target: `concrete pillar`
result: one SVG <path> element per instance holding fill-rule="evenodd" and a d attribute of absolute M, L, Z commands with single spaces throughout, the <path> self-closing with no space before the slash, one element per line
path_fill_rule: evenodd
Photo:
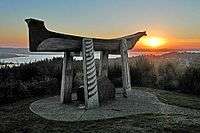
<path fill-rule="evenodd" d="M 63 64 L 62 69 L 62 75 L 61 88 L 60 99 L 61 103 L 70 103 L 71 101 L 71 92 L 72 88 L 73 76 L 73 68 L 72 70 L 73 59 L 72 55 L 68 52 L 64 52 Z"/>
<path fill-rule="evenodd" d="M 95 64 L 94 53 L 93 40 L 89 38 L 83 38 L 82 42 L 82 46 L 83 62 L 84 81 L 84 87 L 85 103 L 86 109 L 89 109 L 99 107 L 99 98 L 97 85 L 96 68 Z"/>
<path fill-rule="evenodd" d="M 120 49 L 122 64 L 122 74 L 123 90 L 123 96 L 126 97 L 127 97 L 127 91 L 130 91 L 131 89 L 130 75 L 128 61 L 128 55 L 127 40 L 125 39 L 123 39 L 121 40 Z"/>
<path fill-rule="evenodd" d="M 99 71 L 99 76 L 103 76 L 108 77 L 108 65 L 109 67 L 108 58 L 109 52 L 107 51 L 101 51 L 100 54 Z"/>

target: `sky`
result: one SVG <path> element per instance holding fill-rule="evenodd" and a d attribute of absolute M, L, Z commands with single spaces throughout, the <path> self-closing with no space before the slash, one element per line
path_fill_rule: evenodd
<path fill-rule="evenodd" d="M 167 40 L 165 44 L 159 47 L 162 48 L 200 48 L 200 0 L 0 0 L 0 47 L 28 47 L 28 29 L 24 19 L 29 18 L 35 18 L 43 20 L 48 29 L 58 32 L 93 37 L 108 38 L 112 38 L 130 34 L 140 31 L 147 31 L 148 37 L 154 36 L 163 38 Z M 141 41 L 136 46 L 136 48 L 145 48 Z"/>

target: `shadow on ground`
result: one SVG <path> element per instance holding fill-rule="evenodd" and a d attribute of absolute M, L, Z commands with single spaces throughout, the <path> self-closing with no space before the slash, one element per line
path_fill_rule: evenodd
<path fill-rule="evenodd" d="M 102 132 L 102 133 L 106 132 L 110 133 L 111 132 L 151 132 L 182 132 L 180 133 L 187 132 L 200 132 L 200 123 L 199 125 L 200 116 L 189 114 L 186 115 L 182 114 L 177 114 L 169 113 L 171 114 L 153 113 L 149 113 L 137 114 L 125 117 L 106 120 L 91 121 L 77 122 L 67 122 L 48 120 L 44 119 L 33 113 L 29 109 L 30 104 L 35 101 L 42 98 L 34 98 L 32 99 L 27 99 L 13 104 L 5 105 L 0 107 L 0 126 L 1 132 L 41 132 L 43 133 L 48 132 L 70 132 L 68 133 L 77 132 Z"/>

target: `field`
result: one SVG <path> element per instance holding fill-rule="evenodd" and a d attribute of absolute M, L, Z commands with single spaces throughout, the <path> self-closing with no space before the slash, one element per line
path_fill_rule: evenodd
<path fill-rule="evenodd" d="M 29 105 L 35 100 L 59 94 L 61 77 L 62 63 L 62 58 L 55 58 L 51 60 L 46 60 L 38 62 L 26 64 L 22 64 L 19 66 L 10 68 L 9 66 L 0 69 L 0 81 L 1 79 L 0 88 L 0 132 L 71 132 L 138 132 L 200 132 L 200 116 L 173 114 L 168 115 L 164 114 L 157 114 L 153 113 L 147 114 L 139 114 L 122 118 L 97 121 L 75 122 L 71 123 L 67 122 L 57 122 L 44 119 L 32 113 L 29 109 Z M 142 56 L 129 59 L 130 67 L 131 83 L 134 89 L 138 89 L 152 93 L 157 96 L 160 101 L 168 104 L 193 109 L 200 110 L 200 66 L 197 61 L 200 56 L 200 54 L 173 54 L 175 53 L 160 57 L 148 56 Z M 121 70 L 120 59 L 113 59 L 109 61 L 109 78 L 116 87 L 121 87 Z M 74 63 L 75 78 L 80 80 L 82 76 L 82 63 L 78 61 Z M 188 64 L 188 58 L 190 59 Z M 98 65 L 98 59 L 96 63 Z"/>
<path fill-rule="evenodd" d="M 47 120 L 40 117 L 32 113 L 29 109 L 30 103 L 42 97 L 38 97 L 36 98 L 30 98 L 19 101 L 15 103 L 11 104 L 4 105 L 0 107 L 0 128 L 2 133 L 7 132 L 44 132 L 42 133 L 49 132 L 70 132 L 68 133 L 77 132 L 75 133 L 82 132 L 103 132 L 101 133 L 108 132 L 106 133 L 115 132 L 182 132 L 180 133 L 187 132 L 200 132 L 200 123 L 196 122 L 192 122 L 195 120 L 200 122 L 200 117 L 186 116 L 174 114 L 167 115 L 163 114 L 141 114 L 114 119 L 97 121 L 75 122 L 71 123 L 67 122 L 60 122 Z M 134 88 L 137 89 L 142 89 L 149 92 L 156 94 L 160 100 L 161 99 L 166 103 L 170 104 L 183 106 L 187 106 L 187 108 L 192 108 L 199 109 L 200 98 L 195 98 L 190 95 L 182 94 L 166 91 L 158 91 L 154 89 L 146 88 Z M 177 122 L 176 119 L 182 119 L 182 122 Z M 184 98 L 185 102 L 181 102 Z M 177 99 L 172 101 L 172 98 Z"/>

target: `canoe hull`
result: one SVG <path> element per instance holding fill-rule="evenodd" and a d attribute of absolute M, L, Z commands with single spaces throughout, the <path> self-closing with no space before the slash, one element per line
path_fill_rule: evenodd
<path fill-rule="evenodd" d="M 27 22 L 29 30 L 29 50 L 32 52 L 57 52 L 66 51 L 73 52 L 77 52 L 81 51 L 82 45 L 82 39 L 85 37 L 71 35 L 58 33 L 50 31 L 45 27 L 44 22 L 39 20 L 33 19 L 26 19 L 25 21 Z M 94 50 L 97 51 L 110 51 L 110 53 L 115 53 L 119 51 L 120 45 L 122 38 L 123 38 L 127 39 L 127 43 L 128 49 L 130 49 L 134 47 L 136 43 L 141 37 L 146 35 L 146 32 L 138 32 L 138 33 L 118 38 L 111 39 L 107 39 L 93 38 Z"/>

